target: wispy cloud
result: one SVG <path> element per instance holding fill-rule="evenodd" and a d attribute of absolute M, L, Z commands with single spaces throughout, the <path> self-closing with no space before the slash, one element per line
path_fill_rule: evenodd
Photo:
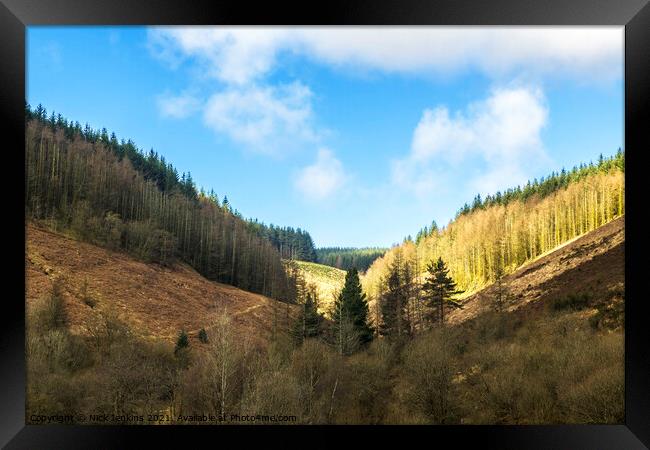
<path fill-rule="evenodd" d="M 442 27 L 360 28 L 301 30 L 307 51 L 317 59 L 332 63 L 352 67 L 359 66 L 389 72 L 445 74 L 474 69 L 492 78 L 525 74 L 534 78 L 545 76 L 574 77 L 590 80 L 610 79 L 621 76 L 623 40 L 623 29 L 611 27 Z"/>
<path fill-rule="evenodd" d="M 201 73 L 219 81 L 213 90 L 205 95 L 206 99 L 202 104 L 203 122 L 207 127 L 241 145 L 245 150 L 272 156 L 282 156 L 306 145 L 313 145 L 317 143 L 320 133 L 314 124 L 312 106 L 312 91 L 298 80 L 291 83 L 273 84 L 261 79 L 272 70 L 279 35 L 287 35 L 287 31 L 264 28 L 167 27 L 150 29 L 148 42 L 151 53 L 175 69 L 188 58 Z M 168 117 L 185 117 L 187 109 L 191 109 L 199 103 L 185 97 L 167 98 L 159 106 Z"/>
<path fill-rule="evenodd" d="M 317 140 L 317 133 L 312 125 L 311 91 L 299 82 L 275 87 L 261 86 L 232 87 L 211 96 L 207 102 L 204 112 L 204 123 L 218 133 L 225 134 L 251 151 L 273 155 L 281 155 L 291 151 L 302 144 L 313 143 Z"/>
<path fill-rule="evenodd" d="M 422 196 L 431 194 L 442 178 L 459 176 L 467 178 L 467 185 L 476 191 L 485 194 L 518 183 L 524 182 L 530 168 L 545 162 L 548 158 L 542 143 L 541 132 L 547 122 L 548 111 L 542 91 L 538 88 L 522 87 L 495 88 L 486 99 L 469 104 L 464 111 L 456 111 L 453 115 L 444 105 L 425 110 L 414 131 L 410 152 L 407 157 L 393 162 L 392 170 L 393 182 L 398 186 Z M 472 178 L 470 169 L 478 164 L 482 165 L 482 174 Z"/>
<path fill-rule="evenodd" d="M 202 105 L 199 99 L 192 95 L 187 93 L 176 95 L 166 93 L 158 96 L 156 100 L 160 114 L 164 117 L 178 119 L 187 117 L 200 109 Z"/>
<path fill-rule="evenodd" d="M 318 152 L 317 159 L 314 163 L 303 168 L 295 179 L 295 187 L 306 199 L 314 201 L 323 200 L 330 197 L 341 189 L 346 184 L 348 177 L 345 172 L 342 163 L 336 158 L 331 150 L 322 147 Z"/>
<path fill-rule="evenodd" d="M 171 27 L 153 28 L 149 30 L 149 46 L 154 55 L 176 67 L 186 58 L 196 58 L 212 76 L 228 83 L 240 85 L 250 83 L 260 76 L 265 74 L 272 68 L 276 53 L 285 43 L 284 38 L 290 38 L 289 29 L 252 27 L 201 27 Z"/>
<path fill-rule="evenodd" d="M 516 75 L 536 79 L 543 77 L 572 77 L 582 81 L 603 81 L 620 78 L 622 71 L 623 27 L 337 27 L 264 27 L 166 27 L 151 29 L 149 33 L 150 46 L 155 54 L 175 66 L 185 58 L 196 57 L 212 76 L 228 83 L 246 84 L 268 75 L 274 69 L 279 53 L 286 52 L 300 54 L 322 63 L 350 70 L 357 69 L 419 74 L 445 74 L 474 69 L 496 79 Z"/>

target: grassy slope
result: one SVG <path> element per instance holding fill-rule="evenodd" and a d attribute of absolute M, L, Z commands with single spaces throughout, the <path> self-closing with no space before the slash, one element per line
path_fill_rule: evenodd
<path fill-rule="evenodd" d="M 295 261 L 303 273 L 307 283 L 316 285 L 319 297 L 319 312 L 327 312 L 333 304 L 335 297 L 342 288 L 344 284 L 345 276 L 346 272 L 336 268 L 325 265 L 309 262 Z"/>
<path fill-rule="evenodd" d="M 27 307 L 47 296 L 51 291 L 53 280 L 58 277 L 64 277 L 64 298 L 69 327 L 74 334 L 86 335 L 99 320 L 101 314 L 110 311 L 115 313 L 143 337 L 160 338 L 173 342 L 181 329 L 185 329 L 191 338 L 195 338 L 201 327 L 209 328 L 218 314 L 225 308 L 239 331 L 263 342 L 271 331 L 274 307 L 280 307 L 280 317 L 285 319 L 287 308 L 291 314 L 295 306 L 283 304 L 266 297 L 226 285 L 207 280 L 186 264 L 179 264 L 172 267 L 163 267 L 138 261 L 124 254 L 81 242 L 29 224 L 27 228 L 26 265 L 26 297 Z M 98 304 L 93 308 L 85 304 L 82 298 L 82 287 L 86 279 L 88 283 L 87 292 Z"/>

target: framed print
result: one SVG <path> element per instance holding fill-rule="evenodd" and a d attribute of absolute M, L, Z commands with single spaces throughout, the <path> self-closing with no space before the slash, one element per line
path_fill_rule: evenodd
<path fill-rule="evenodd" d="M 204 439 L 323 439 L 337 442 L 340 430 L 383 440 L 386 433 L 496 448 L 645 448 L 650 443 L 646 314 L 641 289 L 645 253 L 642 211 L 642 155 L 647 143 L 649 33 L 650 9 L 646 1 L 606 2 L 407 2 L 399 3 L 332 2 L 309 9 L 207 2 L 115 4 L 2 0 L 2 108 L 5 125 L 7 220 L 10 224 L 7 281 L 13 288 L 4 305 L 2 442 L 7 448 L 76 447 L 122 447 L 141 437 L 180 444 L 197 435 Z"/>

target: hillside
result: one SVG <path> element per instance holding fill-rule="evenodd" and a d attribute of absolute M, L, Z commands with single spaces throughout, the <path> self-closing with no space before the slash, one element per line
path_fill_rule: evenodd
<path fill-rule="evenodd" d="M 422 275 L 429 264 L 441 258 L 459 289 L 468 292 L 475 292 L 493 283 L 500 274 L 509 274 L 539 257 L 624 215 L 625 211 L 625 194 L 624 153 L 620 152 L 613 157 L 600 159 L 597 165 L 582 166 L 566 174 L 552 176 L 545 180 L 512 190 L 505 196 L 499 193 L 480 203 L 478 196 L 473 208 L 466 208 L 444 227 L 439 229 L 435 224 L 424 232 L 418 233 L 417 240 L 405 239 L 401 245 L 393 247 L 382 257 L 376 260 L 366 273 L 364 288 L 370 297 L 377 297 L 383 290 L 387 274 L 393 271 Z"/>
<path fill-rule="evenodd" d="M 175 169 L 162 163 L 153 152 L 147 158 L 130 144 L 119 144 L 104 133 L 81 132 L 73 126 L 44 121 L 41 114 L 27 123 L 25 131 L 26 195 L 26 220 L 47 222 L 50 228 L 65 231 L 86 242 L 112 249 L 119 249 L 141 260 L 166 264 L 169 260 L 177 259 L 186 263 L 207 279 L 231 285 L 293 304 L 297 299 L 288 297 L 294 290 L 288 280 L 279 252 L 272 242 L 253 229 L 226 200 L 220 205 L 215 195 L 197 192 L 190 176 L 182 176 L 179 182 Z"/>
<path fill-rule="evenodd" d="M 330 308 L 333 304 L 336 296 L 343 287 L 345 279 L 345 271 L 332 267 L 315 263 L 300 261 L 295 261 L 298 267 L 301 271 L 307 284 L 312 284 L 316 286 L 319 300 L 319 312 L 325 313 L 329 312 Z"/>
<path fill-rule="evenodd" d="M 71 332 L 85 335 L 100 311 L 114 310 L 144 336 L 173 340 L 181 329 L 186 329 L 193 338 L 201 327 L 208 327 L 224 306 L 240 330 L 263 338 L 271 332 L 274 305 L 281 310 L 280 317 L 285 318 L 287 307 L 294 314 L 295 306 L 279 303 L 261 295 L 207 280 L 186 264 L 178 264 L 168 267 L 141 262 L 123 254 L 78 241 L 30 224 L 27 228 L 26 271 L 26 293 L 27 307 L 48 294 L 56 277 L 63 276 L 65 280 L 64 294 Z M 540 257 L 503 278 L 503 283 L 509 294 L 507 309 L 511 311 L 539 307 L 551 299 L 587 291 L 594 302 L 609 300 L 614 292 L 624 287 L 624 217 L 621 217 Z M 333 302 L 335 294 L 343 287 L 345 271 L 320 264 L 296 261 L 308 284 L 314 284 L 318 290 L 321 312 L 326 312 Z M 491 308 L 496 288 L 492 285 L 463 299 L 464 309 L 450 312 L 448 322 L 456 324 L 472 318 Z M 88 306 L 81 300 L 84 280 L 88 280 L 88 294 L 98 302 L 94 309 Z"/>
<path fill-rule="evenodd" d="M 621 217 L 567 243 L 523 266 L 511 274 L 504 277 L 502 282 L 507 293 L 507 311 L 527 311 L 540 308 L 549 302 L 573 295 L 586 294 L 590 304 L 602 304 L 620 296 L 624 289 L 625 245 L 625 218 Z M 449 313 L 448 322 L 456 324 L 475 317 L 491 308 L 496 294 L 496 286 L 492 285 L 463 299 L 463 308 Z"/>
<path fill-rule="evenodd" d="M 121 252 L 116 252 L 83 242 L 28 224 L 26 231 L 26 301 L 28 310 L 36 302 L 50 293 L 54 279 L 62 276 L 64 280 L 64 298 L 69 328 L 73 334 L 87 335 L 101 313 L 113 311 L 137 333 L 148 338 L 160 338 L 170 341 L 175 340 L 181 329 L 186 330 L 192 339 L 202 327 L 209 328 L 224 307 L 240 332 L 262 341 L 272 332 L 274 307 L 281 312 L 278 317 L 285 319 L 287 311 L 297 307 L 227 285 L 207 280 L 186 264 L 182 263 L 167 267 L 141 262 Z M 86 279 L 88 295 L 98 303 L 92 308 L 83 302 L 82 290 Z"/>

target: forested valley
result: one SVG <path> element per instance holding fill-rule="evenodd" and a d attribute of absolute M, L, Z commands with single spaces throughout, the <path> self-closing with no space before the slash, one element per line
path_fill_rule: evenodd
<path fill-rule="evenodd" d="M 162 264 L 169 264 L 177 258 L 188 263 L 207 278 L 263 294 L 282 301 L 296 302 L 292 294 L 295 290 L 286 274 L 282 258 L 315 260 L 315 252 L 312 239 L 307 232 L 289 227 L 268 226 L 255 220 L 245 220 L 230 204 L 226 196 L 221 203 L 213 192 L 197 191 L 190 173 L 179 176 L 175 168 L 152 150 L 146 155 L 129 140 L 118 143 L 116 135 L 80 126 L 52 113 L 48 119 L 45 110 L 40 104 L 33 113 L 27 104 L 26 109 L 26 218 L 46 223 L 54 230 L 66 230 L 83 239 L 116 249 L 122 249 L 139 258 Z"/>
<path fill-rule="evenodd" d="M 83 335 L 70 331 L 63 295 L 66 279 L 52 275 L 51 291 L 28 308 L 27 333 L 28 380 L 27 415 L 104 410 L 148 424 L 147 416 L 161 417 L 154 423 L 196 423 L 195 417 L 210 414 L 225 418 L 242 415 L 290 418 L 279 423 L 326 424 L 407 423 L 452 424 L 623 423 L 623 302 L 625 295 L 620 279 L 613 280 L 601 299 L 571 290 L 534 308 L 516 310 L 517 299 L 508 294 L 508 276 L 530 263 L 624 215 L 624 152 L 482 199 L 477 196 L 471 206 L 465 205 L 447 226 L 440 228 L 434 223 L 390 249 L 315 248 L 310 234 L 300 228 L 278 227 L 242 217 L 225 198 L 220 203 L 215 194 L 197 191 L 190 174 L 182 175 L 152 150 L 147 156 L 132 143 L 70 122 L 39 107 L 34 112 L 26 106 L 26 219 L 55 231 L 162 266 L 185 262 L 206 278 L 288 303 L 274 302 L 271 332 L 262 344 L 239 334 L 227 310 L 196 333 L 179 330 L 175 341 L 143 339 L 115 309 L 101 312 L 100 325 Z M 345 280 L 324 315 L 318 309 L 322 301 L 315 287 L 307 282 L 293 259 L 322 263 L 346 270 Z M 463 309 L 465 296 L 492 285 L 489 312 L 452 326 L 448 319 L 450 312 Z M 573 259 L 580 268 L 580 253 L 556 254 L 558 267 Z M 95 306 L 83 288 L 81 295 L 90 312 Z"/>

